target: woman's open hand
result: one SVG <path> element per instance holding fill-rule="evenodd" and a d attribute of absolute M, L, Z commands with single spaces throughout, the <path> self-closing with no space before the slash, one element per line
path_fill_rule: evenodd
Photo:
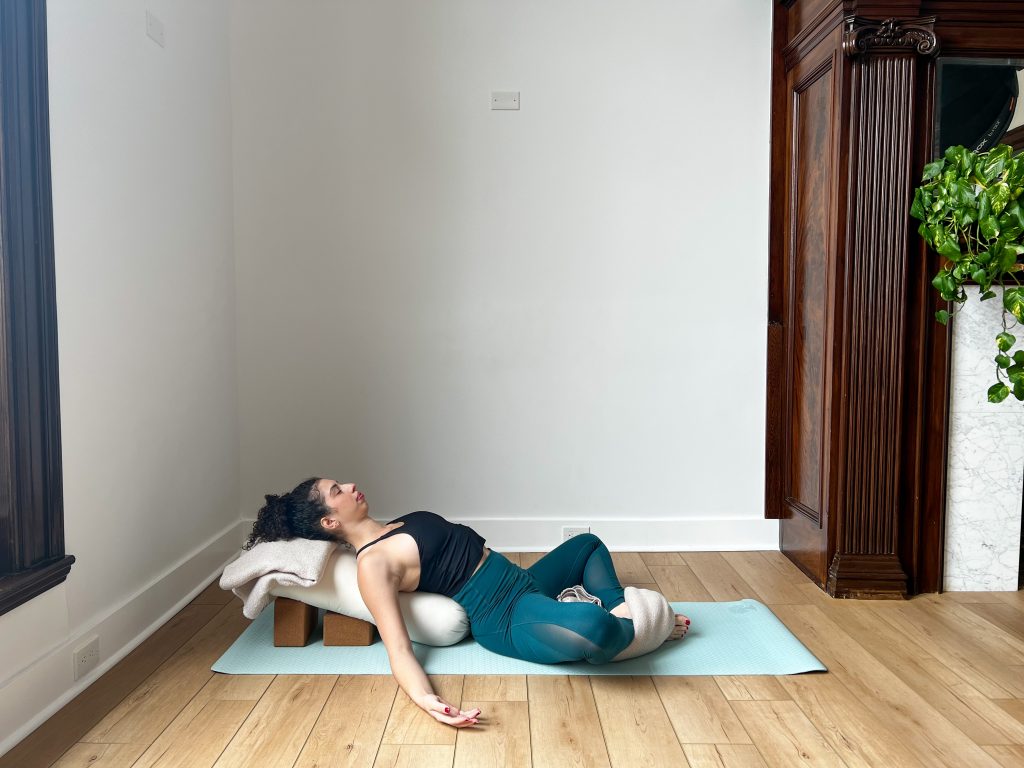
<path fill-rule="evenodd" d="M 422 698 L 418 704 L 433 717 L 440 722 L 457 727 L 465 727 L 475 725 L 481 713 L 479 709 L 463 711 L 436 695 L 432 694 Z"/>

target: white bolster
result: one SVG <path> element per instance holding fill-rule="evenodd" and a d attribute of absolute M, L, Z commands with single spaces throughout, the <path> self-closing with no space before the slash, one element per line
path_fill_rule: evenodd
<path fill-rule="evenodd" d="M 271 590 L 271 595 L 290 598 L 320 608 L 374 623 L 372 615 L 362 599 L 358 587 L 356 557 L 354 553 L 339 547 L 330 557 L 321 579 L 311 586 L 279 585 Z M 411 641 L 434 646 L 449 646 L 461 641 L 469 632 L 469 619 L 461 605 L 445 595 L 423 592 L 399 592 L 399 604 Z"/>

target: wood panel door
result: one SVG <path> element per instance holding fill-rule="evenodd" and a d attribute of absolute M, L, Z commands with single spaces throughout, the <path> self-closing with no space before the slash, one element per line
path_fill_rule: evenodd
<path fill-rule="evenodd" d="M 841 31 L 837 28 L 786 72 L 786 169 L 782 249 L 778 289 L 781 297 L 774 333 L 782 336 L 773 344 L 777 377 L 780 435 L 777 473 L 780 479 L 780 547 L 815 581 L 824 586 L 827 574 L 829 499 L 830 479 L 828 449 L 830 444 L 835 290 L 838 241 L 838 129 L 836 117 L 840 110 L 841 66 Z"/>
<path fill-rule="evenodd" d="M 915 556 L 904 551 L 921 537 L 904 532 L 920 520 L 918 500 L 927 480 L 920 471 L 923 400 L 906 395 L 923 370 L 920 357 L 922 301 L 908 246 L 911 227 L 908 214 L 914 166 L 914 137 L 920 121 L 916 94 L 937 48 L 933 17 L 871 19 L 853 14 L 845 4 L 828 0 L 780 0 L 776 6 L 773 80 L 771 253 L 769 291 L 769 410 L 766 463 L 766 516 L 780 519 L 780 549 L 831 595 L 850 597 L 905 597 Z"/>

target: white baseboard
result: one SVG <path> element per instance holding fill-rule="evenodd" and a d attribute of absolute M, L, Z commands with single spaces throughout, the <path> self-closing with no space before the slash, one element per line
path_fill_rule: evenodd
<path fill-rule="evenodd" d="M 522 519 L 499 518 L 455 519 L 451 521 L 467 524 L 487 539 L 488 546 L 502 551 L 549 551 L 563 540 L 563 527 L 589 526 L 592 533 L 597 534 L 611 551 L 742 551 L 779 549 L 779 525 L 778 520 L 713 518 L 699 519 L 638 519 L 624 520 L 562 519 L 558 520 L 530 518 Z"/>
<path fill-rule="evenodd" d="M 51 648 L 23 669 L 16 672 L 0 687 L 0 699 L 5 703 L 0 713 L 0 756 L 6 753 L 139 645 L 199 594 L 211 580 L 219 575 L 226 564 L 235 558 L 252 523 L 242 521 L 231 524 L 169 568 L 163 576 L 158 577 L 104 615 Z M 72 650 L 81 640 L 93 635 L 100 637 L 101 664 L 91 674 L 75 681 L 71 662 Z"/>
<path fill-rule="evenodd" d="M 466 524 L 484 536 L 489 547 L 502 551 L 549 551 L 562 541 L 562 527 L 567 526 L 589 526 L 592 532 L 600 537 L 611 551 L 732 551 L 779 550 L 779 521 L 760 518 L 640 519 L 626 520 L 562 519 L 540 518 L 451 518 L 451 522 Z M 242 523 L 247 535 L 255 519 L 243 519 Z"/>

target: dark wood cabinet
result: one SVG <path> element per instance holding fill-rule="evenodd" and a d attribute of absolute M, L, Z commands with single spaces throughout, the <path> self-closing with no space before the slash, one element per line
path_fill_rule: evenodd
<path fill-rule="evenodd" d="M 801 0 L 778 0 L 774 8 L 766 462 L 766 517 L 780 519 L 780 549 L 831 595 L 846 597 L 898 597 L 941 589 L 949 376 L 949 334 L 932 317 L 942 305 L 929 284 L 938 258 L 923 247 L 909 214 L 911 193 L 932 153 L 936 72 L 939 56 L 1019 57 L 1024 54 L 1024 2 Z"/>

